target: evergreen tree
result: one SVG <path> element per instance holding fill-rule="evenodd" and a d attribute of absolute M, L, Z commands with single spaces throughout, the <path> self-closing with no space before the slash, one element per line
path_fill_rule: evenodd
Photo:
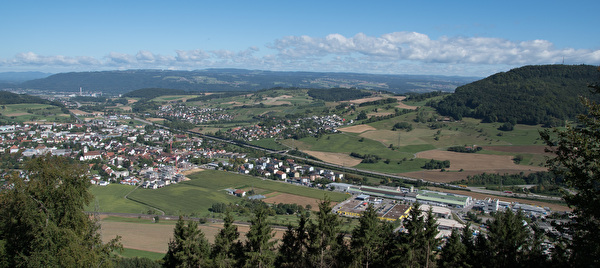
<path fill-rule="evenodd" d="M 180 215 L 175 227 L 173 238 L 169 243 L 167 254 L 163 257 L 165 267 L 198 267 L 206 264 L 210 252 L 210 246 L 202 231 L 198 227 L 198 222 L 191 220 L 187 221 L 187 227 L 182 217 Z"/>
<path fill-rule="evenodd" d="M 241 247 L 240 243 L 235 241 L 239 238 L 239 233 L 236 226 L 233 224 L 234 220 L 232 215 L 230 209 L 226 209 L 225 214 L 224 222 L 224 226 L 215 237 L 214 244 L 211 253 L 211 258 L 213 261 L 215 267 L 223 268 L 230 267 L 234 267 L 235 265 L 237 255 L 239 255 L 239 251 Z"/>
<path fill-rule="evenodd" d="M 384 240 L 389 239 L 389 237 L 382 237 L 382 225 L 376 214 L 374 207 L 370 204 L 359 219 L 359 225 L 353 230 L 352 235 L 351 246 L 353 262 L 354 266 L 367 267 L 371 266 L 376 267 L 381 266 L 383 262 L 382 258 L 384 249 Z"/>
<path fill-rule="evenodd" d="M 307 257 L 310 267 L 331 267 L 336 265 L 336 261 L 334 249 L 339 246 L 339 240 L 336 239 L 340 228 L 340 221 L 337 215 L 332 212 L 331 203 L 330 198 L 326 196 L 323 201 L 319 203 L 319 209 L 316 221 L 312 221 L 309 225 L 308 231 L 309 237 L 309 244 Z"/>
<path fill-rule="evenodd" d="M 407 232 L 406 234 L 400 234 L 397 247 L 400 251 L 399 259 L 406 263 L 406 265 L 410 267 L 421 266 L 428 266 L 432 264 L 435 256 L 434 251 L 439 241 L 435 237 L 437 234 L 437 223 L 432 214 L 431 209 L 428 212 L 426 220 L 422 214 L 419 202 L 415 202 L 411 209 L 404 225 Z"/>
<path fill-rule="evenodd" d="M 466 246 L 462 243 L 460 234 L 456 230 L 452 230 L 452 232 L 450 236 L 446 242 L 440 253 L 440 257 L 438 260 L 438 267 L 455 267 L 457 268 L 466 267 L 464 268 L 471 267 L 466 261 L 467 257 L 467 253 Z"/>
<path fill-rule="evenodd" d="M 307 267 L 306 258 L 308 243 L 308 238 L 307 227 L 309 220 L 309 216 L 308 212 L 301 212 L 297 228 L 289 226 L 282 239 L 282 244 L 280 245 L 275 264 L 276 267 Z"/>
<path fill-rule="evenodd" d="M 103 244 L 98 231 L 99 227 L 97 220 L 84 213 L 84 207 L 92 200 L 92 196 L 88 190 L 90 183 L 85 175 L 87 171 L 84 166 L 77 164 L 66 158 L 47 155 L 42 157 L 35 158 L 26 163 L 26 176 L 21 177 L 16 174 L 9 176 L 5 185 L 0 192 L 0 240 L 0 265 L 7 267 L 91 267 L 106 266 L 111 263 L 111 252 L 119 247 L 118 238 L 107 244 Z"/>
<path fill-rule="evenodd" d="M 556 137 L 552 137 L 548 131 L 541 133 L 542 138 L 556 156 L 547 162 L 549 169 L 554 172 L 563 176 L 567 185 L 575 189 L 574 193 L 564 192 L 564 198 L 568 205 L 573 207 L 574 221 L 566 225 L 565 229 L 572 238 L 572 242 L 568 246 L 568 250 L 559 254 L 571 252 L 569 263 L 574 266 L 583 267 L 600 267 L 600 244 L 597 240 L 600 236 L 600 186 L 600 166 L 598 162 L 600 158 L 600 105 L 585 98 L 580 98 L 587 110 L 587 114 L 578 115 L 579 124 L 575 126 L 569 126 L 564 130 L 555 130 Z M 596 83 L 589 86 L 597 95 L 600 91 L 600 85 Z"/>
<path fill-rule="evenodd" d="M 439 232 L 438 229 L 439 224 L 438 224 L 436 219 L 433 213 L 431 206 L 427 212 L 427 215 L 425 221 L 425 227 L 423 236 L 425 241 L 423 251 L 422 253 L 425 260 L 425 266 L 429 268 L 433 262 L 434 264 L 437 254 L 436 250 L 440 244 L 440 239 L 436 238 Z"/>
<path fill-rule="evenodd" d="M 256 267 L 260 268 L 265 267 L 273 267 L 275 257 L 274 248 L 275 241 L 271 240 L 274 236 L 272 229 L 266 220 L 267 214 L 266 207 L 260 206 L 256 209 L 254 217 L 251 221 L 250 231 L 246 234 L 247 240 L 245 246 L 245 258 L 244 267 Z"/>

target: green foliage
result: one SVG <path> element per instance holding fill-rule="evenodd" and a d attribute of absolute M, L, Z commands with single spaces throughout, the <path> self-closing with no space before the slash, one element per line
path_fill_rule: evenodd
<path fill-rule="evenodd" d="M 254 218 L 251 221 L 250 229 L 246 236 L 247 240 L 244 246 L 244 267 L 272 267 L 275 260 L 275 256 L 274 247 L 275 241 L 272 240 L 274 234 L 270 225 L 266 221 L 267 213 L 266 209 L 261 207 L 256 210 Z"/>
<path fill-rule="evenodd" d="M 143 88 L 137 90 L 131 91 L 123 95 L 124 97 L 137 98 L 153 99 L 154 98 L 167 95 L 186 95 L 187 93 L 183 90 L 174 89 L 160 88 Z"/>
<path fill-rule="evenodd" d="M 307 232 L 309 237 L 308 240 L 307 261 L 311 267 L 332 267 L 336 262 L 336 251 L 340 246 L 339 240 L 337 238 L 340 228 L 341 221 L 336 214 L 332 213 L 331 201 L 327 195 L 319 205 L 319 210 L 316 214 L 316 220 L 309 223 Z"/>
<path fill-rule="evenodd" d="M 457 88 L 454 93 L 441 101 L 435 106 L 440 114 L 450 116 L 460 121 L 463 117 L 472 117 L 481 119 L 485 122 L 513 122 L 532 125 L 543 124 L 547 126 L 557 126 L 567 119 L 574 119 L 576 115 L 585 111 L 585 107 L 579 103 L 578 96 L 584 96 L 591 97 L 590 92 L 585 89 L 587 83 L 595 77 L 595 71 L 596 67 L 587 65 L 572 66 L 568 65 L 543 65 L 539 66 L 527 66 L 496 74 L 484 79 Z M 593 98 L 599 100 L 598 96 Z"/>
<path fill-rule="evenodd" d="M 313 98 L 331 102 L 336 101 L 344 101 L 363 98 L 371 95 L 371 93 L 362 90 L 351 88 L 332 88 L 330 89 L 311 89 L 308 91 L 308 95 Z"/>
<path fill-rule="evenodd" d="M 446 149 L 449 151 L 464 153 L 475 153 L 480 151 L 484 148 L 478 146 L 474 148 L 465 146 L 453 146 Z"/>
<path fill-rule="evenodd" d="M 429 162 L 425 163 L 425 165 L 421 167 L 425 169 L 442 169 L 449 168 L 450 166 L 450 162 L 449 160 L 445 160 L 443 161 L 431 159 Z"/>
<path fill-rule="evenodd" d="M 225 216 L 223 229 L 221 229 L 215 238 L 211 253 L 211 258 L 213 259 L 214 267 L 226 268 L 235 266 L 236 261 L 240 258 L 239 255 L 242 248 L 242 244 L 236 241 L 239 237 L 239 233 L 236 226 L 233 223 L 234 219 L 229 210 L 227 210 Z"/>
<path fill-rule="evenodd" d="M 12 104 L 31 103 L 50 104 L 53 103 L 49 101 L 36 96 L 33 96 L 25 94 L 17 94 L 6 91 L 0 91 L 0 105 Z"/>
<path fill-rule="evenodd" d="M 413 130 L 413 125 L 407 122 L 399 122 L 395 124 L 394 125 L 392 129 L 393 130 L 399 129 L 406 130 L 408 132 Z"/>
<path fill-rule="evenodd" d="M 459 184 L 464 184 L 472 186 L 493 185 L 514 185 L 537 184 L 562 184 L 562 176 L 558 176 L 550 172 L 535 172 L 526 175 L 522 173 L 520 174 L 507 174 L 487 173 L 483 173 L 478 175 L 468 176 L 466 180 L 464 179 L 452 183 Z"/>
<path fill-rule="evenodd" d="M 376 105 L 381 105 L 397 103 L 399 101 L 395 98 L 388 98 L 384 99 L 373 101 L 364 102 L 359 104 L 358 106 L 360 107 Z"/>
<path fill-rule="evenodd" d="M 69 267 L 106 266 L 110 257 L 110 253 L 119 246 L 117 238 L 107 244 L 103 244 L 98 231 L 99 227 L 95 219 L 84 213 L 84 207 L 93 199 L 88 190 L 90 183 L 85 175 L 86 171 L 82 165 L 78 165 L 65 158 L 46 156 L 32 159 L 26 165 L 26 176 L 20 177 L 15 174 L 9 178 L 6 185 L 0 194 L 0 237 L 3 241 L 0 262 L 7 267 L 50 267 L 54 266 Z"/>
<path fill-rule="evenodd" d="M 165 267 L 199 267 L 204 265 L 207 261 L 210 251 L 210 246 L 203 233 L 198 227 L 198 223 L 192 220 L 189 220 L 186 225 L 181 215 L 176 224 L 173 235 L 173 239 L 169 242 L 168 251 L 163 259 Z"/>
<path fill-rule="evenodd" d="M 552 172 L 562 175 L 566 184 L 574 189 L 573 193 L 565 192 L 564 197 L 567 204 L 573 208 L 574 220 L 565 226 L 565 232 L 573 237 L 567 251 L 572 253 L 569 260 L 574 266 L 600 266 L 600 244 L 597 240 L 600 235 L 600 207 L 596 204 L 600 204 L 600 167 L 598 163 L 600 156 L 600 105 L 587 99 L 582 99 L 583 104 L 588 108 L 588 114 L 578 116 L 579 125 L 575 127 L 569 126 L 564 130 L 554 130 L 556 137 L 551 136 L 548 130 L 540 134 L 555 155 L 554 158 L 548 160 L 547 164 Z M 597 83 L 590 87 L 598 93 L 600 87 Z"/>

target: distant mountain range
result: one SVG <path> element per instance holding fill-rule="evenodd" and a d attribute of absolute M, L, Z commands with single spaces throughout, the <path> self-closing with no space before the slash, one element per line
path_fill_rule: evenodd
<path fill-rule="evenodd" d="M 53 74 L 49 73 L 37 72 L 0 72 L 0 83 L 21 83 L 29 80 L 45 78 Z"/>
<path fill-rule="evenodd" d="M 475 77 L 442 76 L 426 75 L 391 75 L 344 73 L 300 72 L 290 72 L 232 69 L 207 69 L 190 71 L 152 70 L 138 70 L 60 73 L 19 83 L 0 84 L 0 88 L 27 89 L 67 92 L 78 92 L 80 87 L 87 91 L 101 92 L 109 94 L 122 94 L 135 90 L 145 88 L 165 88 L 196 92 L 225 91 L 252 91 L 277 87 L 320 88 L 333 88 L 337 87 L 382 90 L 398 93 L 413 92 L 425 92 L 438 91 L 453 92 L 455 88 L 479 79 Z M 16 77 L 16 73 L 11 74 Z M 6 73 L 7 77 L 11 75 Z"/>

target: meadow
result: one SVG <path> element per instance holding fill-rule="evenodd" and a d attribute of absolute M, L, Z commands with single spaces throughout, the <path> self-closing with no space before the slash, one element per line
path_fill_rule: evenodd
<path fill-rule="evenodd" d="M 113 184 L 104 187 L 96 186 L 90 187 L 96 201 L 89 205 L 86 210 L 91 211 L 129 213 L 140 213 L 144 214 L 149 211 L 156 210 L 164 211 L 165 215 L 189 215 L 206 216 L 210 214 L 208 209 L 215 203 L 234 203 L 239 202 L 241 198 L 230 195 L 224 190 L 228 188 L 235 189 L 258 190 L 261 194 L 282 193 L 315 199 L 315 202 L 326 195 L 330 197 L 332 201 L 337 202 L 347 199 L 347 195 L 340 193 L 332 192 L 263 179 L 255 177 L 220 171 L 206 170 L 189 175 L 190 180 L 155 190 L 139 188 L 134 190 L 134 186 L 119 185 Z M 123 198 L 129 193 L 128 199 Z"/>
<path fill-rule="evenodd" d="M 2 105 L 0 112 L 2 116 L 10 118 L 12 120 L 19 122 L 46 122 L 50 123 L 52 122 L 63 123 L 72 122 L 70 115 L 63 113 L 60 107 L 52 105 L 44 104 L 26 103 L 28 104 L 10 104 Z"/>

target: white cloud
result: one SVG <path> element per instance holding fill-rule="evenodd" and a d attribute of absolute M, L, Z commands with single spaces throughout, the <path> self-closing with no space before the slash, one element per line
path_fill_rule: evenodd
<path fill-rule="evenodd" d="M 349 37 L 338 34 L 330 34 L 324 37 L 300 36 L 288 36 L 277 39 L 265 46 L 263 51 L 255 45 L 241 51 L 221 50 L 206 51 L 201 49 L 189 50 L 175 50 L 173 55 L 161 55 L 142 49 L 134 55 L 115 52 L 111 52 L 101 59 L 90 57 L 44 56 L 31 52 L 20 53 L 11 59 L 0 59 L 0 69 L 29 68 L 37 68 L 41 67 L 62 69 L 66 68 L 96 70 L 100 69 L 153 68 L 176 69 L 198 69 L 216 67 L 227 67 L 272 70 L 330 71 L 378 73 L 392 73 L 466 75 L 484 76 L 511 68 L 531 64 L 550 64 L 564 62 L 570 64 L 600 64 L 600 50 L 564 48 L 558 49 L 548 40 L 513 41 L 500 38 L 481 37 L 445 36 L 434 39 L 425 34 L 414 32 L 395 32 L 372 37 L 362 33 Z"/>

